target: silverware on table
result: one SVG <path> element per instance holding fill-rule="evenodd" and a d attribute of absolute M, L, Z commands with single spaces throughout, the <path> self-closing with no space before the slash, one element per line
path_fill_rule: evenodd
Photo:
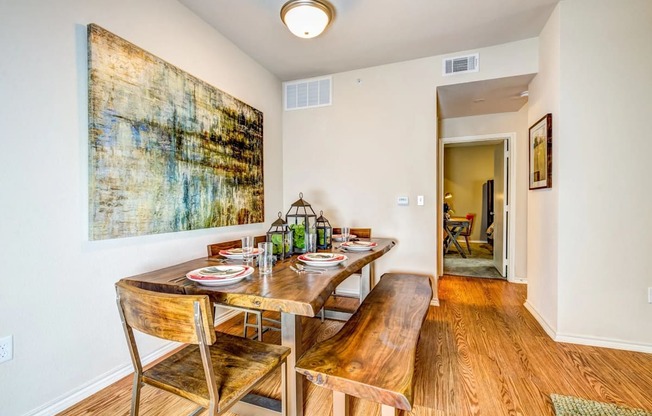
<path fill-rule="evenodd" d="M 310 273 L 315 274 L 321 274 L 323 269 L 312 268 L 308 266 L 303 265 L 303 264 L 295 263 L 294 268 L 294 269 L 299 271 L 300 272 Z"/>

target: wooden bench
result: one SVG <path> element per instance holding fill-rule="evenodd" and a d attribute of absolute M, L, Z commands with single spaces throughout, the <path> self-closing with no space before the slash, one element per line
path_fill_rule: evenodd
<path fill-rule="evenodd" d="M 421 327 L 425 319 L 432 296 L 429 276 L 406 274 L 385 274 L 350 319 L 337 334 L 306 351 L 296 364 L 296 371 L 306 376 L 309 381 L 333 391 L 333 416 L 348 415 L 347 394 L 381 404 L 382 415 L 397 415 L 398 409 L 410 411 L 412 407 L 414 370 L 417 346 Z"/>

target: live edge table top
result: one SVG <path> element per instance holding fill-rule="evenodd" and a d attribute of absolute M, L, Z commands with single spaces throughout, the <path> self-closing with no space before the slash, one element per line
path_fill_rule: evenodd
<path fill-rule="evenodd" d="M 341 253 L 349 258 L 339 265 L 325 270 L 320 274 L 306 273 L 298 274 L 289 267 L 296 261 L 296 256 L 286 260 L 277 262 L 271 275 L 262 276 L 256 271 L 241 281 L 230 285 L 213 287 L 203 286 L 188 280 L 185 276 L 189 271 L 218 264 L 222 259 L 218 257 L 204 257 L 165 268 L 125 278 L 122 280 L 147 290 L 183 294 L 207 294 L 213 302 L 254 309 L 275 311 L 311 317 L 320 311 L 326 300 L 343 280 L 386 253 L 396 244 L 393 239 L 372 238 L 378 245 L 369 251 Z"/>

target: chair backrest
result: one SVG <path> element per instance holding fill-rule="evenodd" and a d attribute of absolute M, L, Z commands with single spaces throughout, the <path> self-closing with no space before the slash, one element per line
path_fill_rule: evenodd
<path fill-rule="evenodd" d="M 359 238 L 371 238 L 371 234 L 372 230 L 371 228 L 350 228 L 350 233 L 354 235 Z M 341 228 L 334 227 L 333 230 L 333 234 L 341 234 Z"/>
<path fill-rule="evenodd" d="M 212 345 L 217 340 L 213 326 L 213 307 L 207 295 L 183 295 L 155 292 L 142 289 L 121 281 L 116 284 L 117 301 L 123 323 L 126 327 L 127 333 L 132 328 L 144 333 L 164 339 L 183 343 Z"/>
<path fill-rule="evenodd" d="M 466 215 L 466 219 L 469 220 L 469 227 L 461 232 L 460 235 L 463 236 L 469 236 L 472 234 L 473 226 L 474 221 L 476 214 L 472 213 L 470 213 Z"/>
<path fill-rule="evenodd" d="M 217 243 L 211 244 L 207 246 L 208 256 L 218 256 L 221 250 L 226 250 L 236 248 L 240 248 L 242 244 L 240 239 L 235 240 Z M 256 245 L 261 242 L 266 242 L 266 235 L 260 236 L 254 236 L 254 244 Z"/>

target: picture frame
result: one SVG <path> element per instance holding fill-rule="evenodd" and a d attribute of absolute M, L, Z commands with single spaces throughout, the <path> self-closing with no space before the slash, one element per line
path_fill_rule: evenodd
<path fill-rule="evenodd" d="M 529 189 L 532 190 L 552 187 L 552 114 L 548 113 L 529 128 Z"/>

